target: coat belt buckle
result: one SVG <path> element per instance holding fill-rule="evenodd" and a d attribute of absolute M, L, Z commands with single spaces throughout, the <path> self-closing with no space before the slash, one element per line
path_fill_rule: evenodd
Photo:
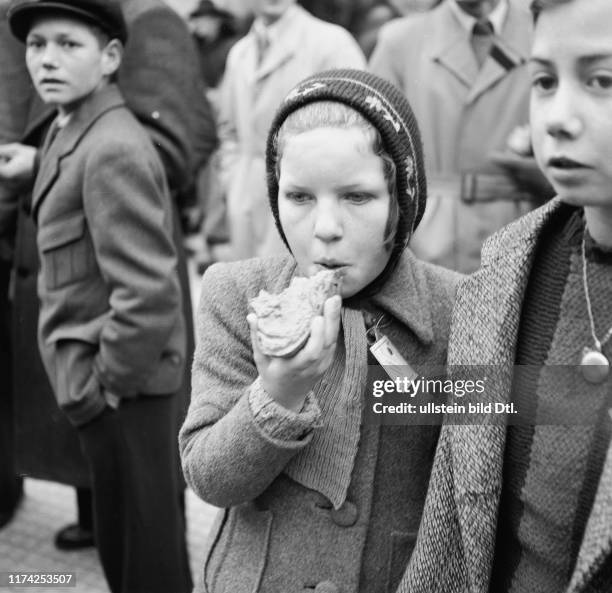
<path fill-rule="evenodd" d="M 461 200 L 467 204 L 471 204 L 475 202 L 477 198 L 477 194 L 478 184 L 477 175 L 472 173 L 464 173 L 461 177 Z"/>

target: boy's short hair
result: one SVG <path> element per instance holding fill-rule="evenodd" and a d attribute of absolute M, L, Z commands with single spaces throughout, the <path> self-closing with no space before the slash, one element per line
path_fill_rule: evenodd
<path fill-rule="evenodd" d="M 8 20 L 11 31 L 15 37 L 21 41 L 25 42 L 34 19 L 41 15 L 56 14 L 75 18 L 100 29 L 111 39 L 118 39 L 123 45 L 127 40 L 127 26 L 120 6 L 116 0 L 15 0 L 11 5 L 8 12 Z"/>
<path fill-rule="evenodd" d="M 575 0 L 532 0 L 530 7 L 534 19 L 534 23 L 537 20 L 541 12 L 548 9 L 570 3 Z"/>

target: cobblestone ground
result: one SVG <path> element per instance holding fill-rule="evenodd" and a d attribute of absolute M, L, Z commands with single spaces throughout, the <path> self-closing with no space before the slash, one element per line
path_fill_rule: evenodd
<path fill-rule="evenodd" d="M 3 591 L 28 591 L 40 593 L 44 591 L 63 591 L 75 593 L 109 593 L 95 549 L 65 552 L 57 550 L 53 544 L 54 533 L 68 522 L 74 522 L 76 515 L 76 502 L 73 488 L 55 483 L 31 479 L 25 479 L 25 496 L 12 522 L 0 531 L 0 572 L 76 572 L 76 587 L 65 588 L 27 587 L 2 587 Z M 187 491 L 187 502 L 188 541 L 192 571 L 195 580 L 199 578 L 203 557 L 203 547 L 217 509 L 200 501 L 192 492 Z"/>

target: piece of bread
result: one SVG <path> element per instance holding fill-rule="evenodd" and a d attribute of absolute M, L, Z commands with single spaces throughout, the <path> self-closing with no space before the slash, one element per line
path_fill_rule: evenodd
<path fill-rule="evenodd" d="M 322 314 L 325 301 L 332 296 L 340 293 L 341 276 L 332 270 L 322 270 L 310 278 L 298 277 L 293 278 L 289 286 L 278 294 L 271 294 L 262 289 L 257 297 L 249 301 L 249 308 L 257 316 L 259 345 L 263 355 L 279 357 L 290 357 L 296 354 L 306 343 L 310 335 L 311 322 L 315 316 Z"/>

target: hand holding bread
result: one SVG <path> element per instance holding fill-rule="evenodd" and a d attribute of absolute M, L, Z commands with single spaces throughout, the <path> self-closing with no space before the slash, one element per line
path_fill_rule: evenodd
<path fill-rule="evenodd" d="M 339 293 L 340 280 L 333 271 L 323 271 L 310 278 L 295 278 L 289 287 L 276 296 L 264 291 L 250 302 L 251 313 L 246 317 L 250 327 L 255 361 L 263 386 L 272 398 L 289 409 L 299 412 L 308 393 L 325 372 L 333 360 L 339 327 L 341 304 Z"/>

